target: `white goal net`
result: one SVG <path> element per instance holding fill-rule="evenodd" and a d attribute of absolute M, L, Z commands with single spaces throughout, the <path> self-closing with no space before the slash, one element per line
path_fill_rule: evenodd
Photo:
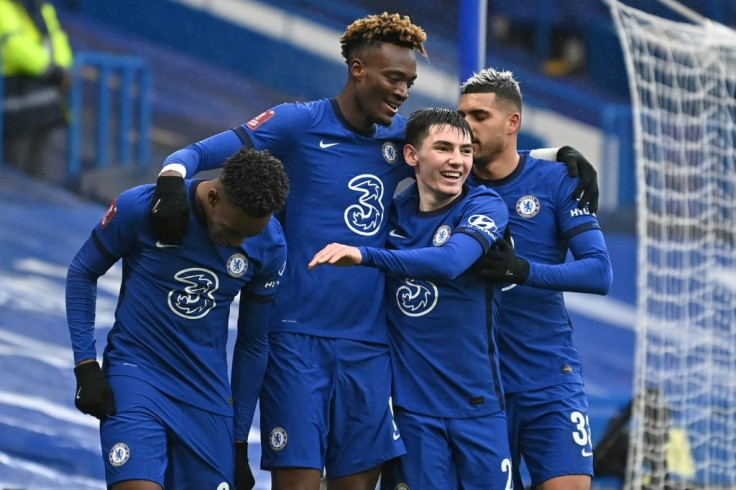
<path fill-rule="evenodd" d="M 623 49 L 632 97 L 637 161 L 638 263 L 638 315 L 633 408 L 626 489 L 736 489 L 736 204 L 736 31 L 693 14 L 691 21 L 677 22 L 650 15 L 612 0 L 608 1 Z"/>

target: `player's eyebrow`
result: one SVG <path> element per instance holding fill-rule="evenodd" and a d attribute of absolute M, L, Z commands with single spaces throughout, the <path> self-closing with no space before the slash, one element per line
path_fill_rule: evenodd
<path fill-rule="evenodd" d="M 488 109 L 480 108 L 476 108 L 468 111 L 460 111 L 459 109 L 458 113 L 464 116 L 467 115 L 471 115 L 475 116 L 480 115 L 486 115 L 491 113 Z"/>
<path fill-rule="evenodd" d="M 451 147 L 456 146 L 456 145 L 457 144 L 447 140 L 437 140 L 433 142 L 433 146 L 447 146 Z M 458 145 L 461 148 L 465 148 L 469 147 L 472 148 L 472 143 L 462 143 Z"/>

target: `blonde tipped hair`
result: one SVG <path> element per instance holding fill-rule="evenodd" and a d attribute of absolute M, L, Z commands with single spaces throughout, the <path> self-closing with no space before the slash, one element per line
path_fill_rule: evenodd
<path fill-rule="evenodd" d="M 376 48 L 382 43 L 388 43 L 416 50 L 426 58 L 427 54 L 423 44 L 428 36 L 422 28 L 412 23 L 410 17 L 396 13 L 390 14 L 386 12 L 379 15 L 371 15 L 357 20 L 347 27 L 345 32 L 340 39 L 342 55 L 348 64 L 358 50 Z"/>
<path fill-rule="evenodd" d="M 482 93 L 495 93 L 498 98 L 511 102 L 518 110 L 521 110 L 522 104 L 522 96 L 519 83 L 514 77 L 512 71 L 503 71 L 490 68 L 486 68 L 478 73 L 475 73 L 461 85 L 461 94 Z"/>

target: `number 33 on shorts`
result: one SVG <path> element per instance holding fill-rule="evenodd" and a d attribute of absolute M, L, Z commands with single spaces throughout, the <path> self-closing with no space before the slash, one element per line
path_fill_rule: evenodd
<path fill-rule="evenodd" d="M 581 452 L 582 456 L 587 457 L 592 457 L 593 454 L 592 449 L 592 441 L 589 422 L 589 417 L 578 411 L 573 411 L 570 416 L 570 419 L 576 427 L 572 434 L 573 440 L 582 447 Z"/>

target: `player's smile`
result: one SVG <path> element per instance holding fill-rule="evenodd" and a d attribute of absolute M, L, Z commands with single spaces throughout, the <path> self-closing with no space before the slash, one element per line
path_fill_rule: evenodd
<path fill-rule="evenodd" d="M 385 104 L 386 105 L 387 105 L 392 115 L 392 118 L 398 111 L 398 109 L 400 105 L 400 103 L 397 104 L 386 101 Z"/>
<path fill-rule="evenodd" d="M 398 98 L 395 93 L 387 94 L 387 97 L 381 99 L 380 108 L 377 108 L 378 112 L 377 122 L 380 124 L 390 125 L 394 117 L 398 112 L 399 108 L 407 98 L 404 97 Z"/>
<path fill-rule="evenodd" d="M 465 182 L 470 165 L 466 165 L 460 164 L 450 162 L 445 170 L 438 170 L 437 174 L 435 191 L 441 193 L 445 193 L 450 196 L 459 194 L 462 190 L 463 183 Z"/>
<path fill-rule="evenodd" d="M 461 172 L 453 171 L 443 171 L 439 174 L 443 177 L 449 180 L 454 181 L 461 178 L 462 177 L 462 173 Z"/>

